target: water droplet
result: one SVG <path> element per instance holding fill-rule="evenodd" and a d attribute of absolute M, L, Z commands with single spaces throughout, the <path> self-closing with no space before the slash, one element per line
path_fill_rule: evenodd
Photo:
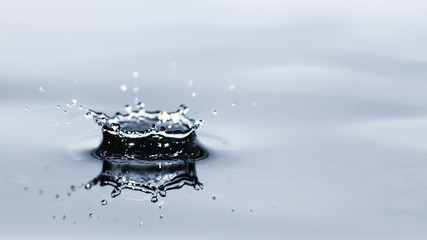
<path fill-rule="evenodd" d="M 64 113 L 68 113 L 68 111 L 67 110 L 63 110 Z"/>
<path fill-rule="evenodd" d="M 67 217 L 67 213 L 65 213 L 62 218 L 63 220 L 64 221 L 65 221 Z"/>
<path fill-rule="evenodd" d="M 89 215 L 89 218 L 91 218 L 93 217 L 93 213 L 89 213 L 88 217 Z"/>
<path fill-rule="evenodd" d="M 111 197 L 114 198 L 120 195 L 121 191 L 120 189 L 116 188 L 115 187 L 111 193 Z"/>
<path fill-rule="evenodd" d="M 52 219 L 56 219 L 56 215 L 54 215 L 53 214 Z"/>
<path fill-rule="evenodd" d="M 58 194 L 56 194 L 55 197 L 57 199 L 61 196 Z"/>
<path fill-rule="evenodd" d="M 197 183 L 194 185 L 194 189 L 197 191 L 199 191 L 203 189 L 203 184 L 199 183 Z"/>
<path fill-rule="evenodd" d="M 229 90 L 232 91 L 235 89 L 235 85 L 233 84 L 232 84 L 229 86 Z"/>
<path fill-rule="evenodd" d="M 65 122 L 68 126 L 70 123 L 69 121 L 65 121 Z"/>
<path fill-rule="evenodd" d="M 139 224 L 140 228 L 141 227 L 143 226 L 143 222 L 141 221 Z"/>
<path fill-rule="evenodd" d="M 70 100 L 72 101 L 72 104 L 75 104 L 73 105 L 77 104 L 77 100 L 75 99 Z"/>
<path fill-rule="evenodd" d="M 61 106 L 58 104 L 56 107 L 59 109 L 61 109 Z"/>
<path fill-rule="evenodd" d="M 215 115 L 217 115 L 218 112 L 215 110 L 214 109 L 212 113 Z"/>
<path fill-rule="evenodd" d="M 191 79 L 188 83 L 189 86 L 192 86 L 194 83 L 193 79 L 192 81 Z"/>
<path fill-rule="evenodd" d="M 52 123 L 56 126 L 60 125 L 56 122 Z"/>
<path fill-rule="evenodd" d="M 216 196 L 212 196 L 212 200 L 216 200 Z"/>
<path fill-rule="evenodd" d="M 130 113 L 132 111 L 132 107 L 130 105 L 126 105 L 125 104 L 124 109 L 127 113 Z"/>
<path fill-rule="evenodd" d="M 83 110 L 83 106 L 81 104 L 78 109 L 81 110 Z"/>
<path fill-rule="evenodd" d="M 253 212 L 253 209 L 248 210 L 251 212 Z"/>
<path fill-rule="evenodd" d="M 235 213 L 235 210 L 233 209 L 231 209 L 231 213 Z"/>
<path fill-rule="evenodd" d="M 39 194 L 43 194 L 44 191 L 43 190 L 39 190 Z"/>
<path fill-rule="evenodd" d="M 85 189 L 91 189 L 92 185 L 89 183 L 88 182 L 85 186 Z"/>
<path fill-rule="evenodd" d="M 234 101 L 231 105 L 233 107 L 235 107 L 237 105 Z"/>
<path fill-rule="evenodd" d="M 132 91 L 133 89 L 133 92 L 138 92 L 139 91 L 139 87 L 133 87 Z"/>
<path fill-rule="evenodd" d="M 196 92 L 192 92 L 191 96 L 194 98 L 195 96 L 196 98 Z"/>
<path fill-rule="evenodd" d="M 71 185 L 70 188 L 70 190 L 74 192 L 76 189 L 77 188 L 73 185 Z"/>
<path fill-rule="evenodd" d="M 164 217 L 162 213 L 159 217 L 161 218 L 159 219 L 163 219 Z"/>
<path fill-rule="evenodd" d="M 68 192 L 67 195 L 69 198 L 71 195 L 71 193 Z"/>
<path fill-rule="evenodd" d="M 39 90 L 41 93 L 45 93 L 45 89 L 41 86 L 40 85 Z"/>
<path fill-rule="evenodd" d="M 102 206 L 103 206 L 107 205 L 108 201 L 107 203 L 107 199 L 106 201 L 105 199 L 101 201 Z"/>
<path fill-rule="evenodd" d="M 138 78 L 139 76 L 139 72 L 137 71 L 133 71 L 132 75 L 134 78 Z"/>
<path fill-rule="evenodd" d="M 154 195 L 153 197 L 152 195 L 151 202 L 153 202 L 154 203 L 158 201 L 158 199 L 156 195 Z"/>
<path fill-rule="evenodd" d="M 91 112 L 87 112 L 85 115 L 85 117 L 89 119 L 92 118 L 92 113 Z"/>
<path fill-rule="evenodd" d="M 118 123 L 115 123 L 111 124 L 111 127 L 113 131 L 116 131 L 120 129 L 120 125 Z"/>
<path fill-rule="evenodd" d="M 30 109 L 27 105 L 25 108 L 26 111 L 29 111 Z"/>
<path fill-rule="evenodd" d="M 140 102 L 137 104 L 139 109 L 143 109 L 145 106 L 146 105 L 142 102 Z"/>
<path fill-rule="evenodd" d="M 28 187 L 24 187 L 23 190 L 26 191 L 28 190 Z"/>
<path fill-rule="evenodd" d="M 127 91 L 127 85 L 123 84 L 119 86 L 120 88 L 123 92 Z"/>

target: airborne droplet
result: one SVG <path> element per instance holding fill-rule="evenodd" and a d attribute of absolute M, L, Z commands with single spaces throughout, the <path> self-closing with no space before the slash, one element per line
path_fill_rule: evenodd
<path fill-rule="evenodd" d="M 132 75 L 134 78 L 138 78 L 139 76 L 139 72 L 137 71 L 133 71 Z"/>
<path fill-rule="evenodd" d="M 124 92 L 127 91 L 127 85 L 123 84 L 118 87 Z"/>

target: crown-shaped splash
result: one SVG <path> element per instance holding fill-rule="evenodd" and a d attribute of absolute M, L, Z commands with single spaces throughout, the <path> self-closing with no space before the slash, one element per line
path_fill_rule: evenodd
<path fill-rule="evenodd" d="M 188 107 L 181 105 L 177 111 L 169 113 L 165 111 L 158 111 L 150 112 L 145 110 L 144 103 L 139 102 L 136 109 L 132 111 L 132 107 L 129 105 L 125 105 L 124 109 L 126 114 L 117 113 L 111 117 L 103 113 L 89 110 L 86 115 L 89 119 L 92 117 L 97 124 L 102 127 L 102 131 L 107 131 L 113 134 L 117 134 L 122 137 L 131 138 L 142 138 L 152 136 L 174 138 L 184 138 L 188 136 L 202 125 L 205 121 L 201 120 L 196 121 L 187 117 L 185 114 L 189 111 Z"/>
<path fill-rule="evenodd" d="M 176 159 L 185 160 L 192 159 L 194 160 L 203 158 L 207 156 L 207 152 L 198 143 L 195 132 L 203 123 L 203 120 L 196 121 L 184 115 L 190 110 L 183 105 L 176 111 L 169 113 L 165 111 L 145 111 L 143 103 L 139 103 L 136 109 L 132 110 L 131 106 L 127 105 L 124 107 L 126 114 L 117 113 L 111 117 L 103 113 L 89 110 L 87 116 L 93 118 L 96 123 L 100 126 L 103 132 L 103 140 L 100 146 L 94 152 L 94 156 L 103 159 L 142 160 L 167 160 Z"/>

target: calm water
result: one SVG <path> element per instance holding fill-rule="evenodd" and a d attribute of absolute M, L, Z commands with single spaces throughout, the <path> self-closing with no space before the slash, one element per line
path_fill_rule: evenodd
<path fill-rule="evenodd" d="M 292 2 L 272 1 L 182 2 L 138 2 L 122 3 L 94 1 L 88 2 L 23 1 L 5 3 L 0 9 L 0 103 L 2 132 L 0 136 L 0 185 L 2 192 L 0 203 L 0 238 L 40 238 L 47 239 L 82 238 L 153 237 L 201 239 L 235 238 L 304 239 L 425 239 L 427 219 L 427 60 L 426 4 L 416 1 L 363 1 L 353 4 L 330 1 L 304 1 Z M 198 139 L 209 151 L 209 157 L 194 164 L 198 179 L 205 187 L 197 192 L 189 185 L 169 192 L 153 204 L 150 194 L 128 190 L 111 199 L 112 187 L 97 185 L 86 191 L 83 185 L 99 175 L 103 166 L 100 160 L 92 158 L 90 153 L 101 141 L 101 129 L 85 117 L 86 108 L 113 114 L 126 104 L 135 102 L 135 98 L 145 103 L 147 109 L 173 111 L 182 103 L 192 110 L 187 114 L 194 119 L 204 119 L 205 123 L 198 131 Z"/>

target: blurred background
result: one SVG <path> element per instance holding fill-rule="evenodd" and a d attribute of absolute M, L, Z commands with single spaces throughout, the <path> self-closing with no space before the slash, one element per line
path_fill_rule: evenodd
<path fill-rule="evenodd" d="M 273 0 L 223 1 L 42 1 L 2 1 L 0 9 L 0 122 L 2 129 L 0 136 L 0 185 L 2 192 L 0 203 L 0 238 L 81 239 L 154 236 L 196 239 L 285 239 L 426 239 L 427 161 L 427 81 L 427 2 L 414 0 L 364 1 L 277 1 Z M 205 187 L 201 192 L 187 186 L 170 192 L 157 203 L 151 203 L 149 194 L 127 190 L 115 199 L 110 198 L 111 187 L 95 187 L 87 191 L 81 186 L 101 173 L 102 163 L 88 154 L 101 141 L 101 130 L 90 120 L 83 117 L 87 108 L 112 114 L 137 101 L 144 102 L 147 110 L 175 111 L 181 103 L 190 108 L 189 117 L 206 121 L 198 131 L 199 139 L 210 152 L 210 157 L 196 163 L 198 177 Z"/>

